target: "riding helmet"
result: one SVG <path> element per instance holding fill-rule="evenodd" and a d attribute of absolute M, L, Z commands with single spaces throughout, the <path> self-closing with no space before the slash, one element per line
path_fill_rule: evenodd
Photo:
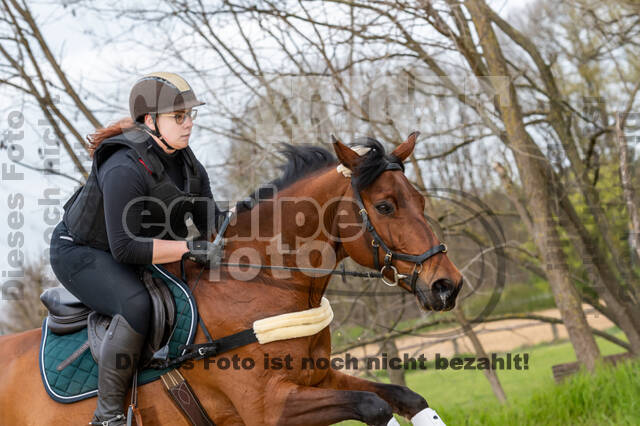
<path fill-rule="evenodd" d="M 130 94 L 129 102 L 131 118 L 137 122 L 141 122 L 146 114 L 150 114 L 166 113 L 181 110 L 187 110 L 197 106 L 204 105 L 204 102 L 198 100 L 193 90 L 184 78 L 174 73 L 164 72 L 156 72 L 147 75 L 139 79 L 132 88 Z"/>

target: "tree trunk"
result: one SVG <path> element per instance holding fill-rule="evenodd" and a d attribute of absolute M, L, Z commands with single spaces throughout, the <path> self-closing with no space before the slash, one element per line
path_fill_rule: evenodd
<path fill-rule="evenodd" d="M 621 118 L 618 114 L 616 118 L 616 133 L 619 150 L 620 164 L 620 174 L 624 197 L 626 203 L 630 221 L 629 227 L 630 229 L 630 243 L 638 259 L 640 259 L 640 215 L 637 207 L 635 203 L 635 192 L 633 187 L 631 173 L 629 163 L 629 152 L 623 131 Z"/>
<path fill-rule="evenodd" d="M 390 381 L 392 384 L 404 386 L 406 387 L 405 372 L 404 368 L 396 369 L 389 368 L 387 371 L 389 376 Z M 387 353 L 387 359 L 400 358 L 397 346 L 394 338 L 390 338 L 383 343 L 382 347 L 382 351 Z"/>
<path fill-rule="evenodd" d="M 462 310 L 460 307 L 453 309 L 457 320 L 463 328 L 464 333 L 471 341 L 478 359 L 479 358 L 490 358 L 488 354 L 485 351 L 477 335 L 470 324 L 465 317 Z M 497 397 L 501 404 L 505 404 L 507 401 L 506 395 L 502 387 L 498 377 L 496 371 L 492 369 L 484 369 L 483 371 L 490 384 L 495 396 Z"/>
<path fill-rule="evenodd" d="M 498 91 L 498 87 L 493 88 L 502 95 L 497 104 L 513 154 L 515 158 L 524 190 L 528 197 L 528 210 L 535 213 L 533 220 L 534 232 L 533 237 L 543 262 L 557 306 L 561 314 L 578 359 L 592 372 L 600 353 L 585 317 L 577 290 L 571 283 L 569 270 L 551 206 L 553 190 L 549 184 L 546 159 L 526 131 L 521 111 L 513 84 L 509 82 L 507 90 Z M 494 31 L 483 9 L 486 5 L 480 0 L 470 0 L 465 3 L 470 13 L 478 35 L 489 71 L 492 76 L 509 76 L 506 63 Z M 496 84 L 495 79 L 491 79 L 491 84 Z"/>

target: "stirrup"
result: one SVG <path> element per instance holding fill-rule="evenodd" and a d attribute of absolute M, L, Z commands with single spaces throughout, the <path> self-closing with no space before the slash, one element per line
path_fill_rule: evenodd
<path fill-rule="evenodd" d="M 123 414 L 119 414 L 107 420 L 101 421 L 93 421 L 89 423 L 89 425 L 98 426 L 108 426 L 113 422 L 126 419 L 125 415 Z"/>

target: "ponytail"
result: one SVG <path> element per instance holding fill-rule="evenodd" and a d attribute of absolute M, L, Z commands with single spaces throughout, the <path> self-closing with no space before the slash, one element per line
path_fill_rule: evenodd
<path fill-rule="evenodd" d="M 87 136 L 87 140 L 89 144 L 89 153 L 92 158 L 95 151 L 104 140 L 117 135 L 121 134 L 126 130 L 133 128 L 137 124 L 129 117 L 120 120 L 112 124 L 107 127 L 98 129 L 93 133 Z"/>

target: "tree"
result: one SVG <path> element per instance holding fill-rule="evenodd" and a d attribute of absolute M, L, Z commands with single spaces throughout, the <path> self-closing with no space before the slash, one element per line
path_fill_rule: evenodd
<path fill-rule="evenodd" d="M 2 0 L 0 11 L 0 33 L 4 41 L 0 48 L 0 56 L 3 60 L 0 64 L 0 82 L 25 98 L 33 100 L 47 121 L 52 127 L 56 136 L 73 162 L 77 170 L 85 179 L 89 174 L 82 163 L 89 147 L 80 132 L 73 116 L 60 106 L 63 101 L 70 100 L 73 107 L 82 113 L 83 117 L 96 128 L 102 126 L 90 108 L 86 105 L 81 94 L 70 80 L 51 50 L 26 2 L 18 0 Z"/>

